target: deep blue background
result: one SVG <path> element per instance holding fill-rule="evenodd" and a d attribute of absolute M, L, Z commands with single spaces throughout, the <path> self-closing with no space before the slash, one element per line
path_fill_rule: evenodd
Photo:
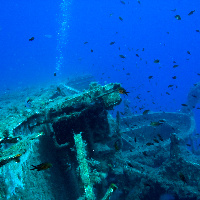
<path fill-rule="evenodd" d="M 79 0 L 61 1 L 46 0 L 42 1 L 36 0 L 21 0 L 19 1 L 10 0 L 1 2 L 0 11 L 1 15 L 0 20 L 0 87 L 1 91 L 48 81 L 52 81 L 56 79 L 68 77 L 72 75 L 90 74 L 94 75 L 97 81 L 102 84 L 112 82 L 119 82 L 130 93 L 128 97 L 123 97 L 129 99 L 134 112 L 138 112 L 138 107 L 145 107 L 141 112 L 147 109 L 154 111 L 176 111 L 181 109 L 181 104 L 186 102 L 188 92 L 192 85 L 200 80 L 200 76 L 196 75 L 200 72 L 199 64 L 200 40 L 200 33 L 195 31 L 200 28 L 200 4 L 198 0 L 179 0 L 157 1 L 141 0 L 140 4 L 135 0 L 124 0 L 125 6 L 117 0 Z M 63 56 L 62 64 L 58 71 L 56 70 L 61 52 Z M 178 14 L 181 16 L 181 20 L 177 20 L 174 16 Z M 188 17 L 188 12 L 195 10 L 194 14 Z M 35 37 L 35 41 L 29 42 L 30 37 Z M 154 63 L 154 59 L 159 59 L 161 63 Z M 119 57 L 120 54 L 125 55 L 125 60 Z M 173 68 L 174 62 L 180 66 Z M 55 71 L 57 72 L 57 77 L 52 76 Z M 111 41 L 115 41 L 115 45 L 110 45 Z M 119 20 L 119 16 L 123 18 L 123 22 Z M 148 76 L 153 76 L 153 79 L 149 80 Z M 167 86 L 171 84 L 175 86 L 171 88 Z M 177 79 L 172 79 L 172 76 L 177 76 Z M 191 55 L 187 54 L 187 50 L 191 52 Z M 63 27 L 62 22 L 67 22 Z M 194 114 L 198 115 L 197 109 Z M 171 95 L 166 95 L 167 91 Z M 140 99 L 136 98 L 139 94 Z M 176 11 L 170 11 L 176 8 Z M 87 40 L 88 44 L 84 44 Z"/>

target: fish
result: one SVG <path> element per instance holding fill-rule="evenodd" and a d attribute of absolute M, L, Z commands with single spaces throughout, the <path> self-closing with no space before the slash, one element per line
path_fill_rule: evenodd
<path fill-rule="evenodd" d="M 132 167 L 133 169 L 133 165 L 131 163 L 127 163 L 129 167 Z"/>
<path fill-rule="evenodd" d="M 153 142 L 159 143 L 158 139 L 156 138 L 152 139 L 155 141 Z"/>
<path fill-rule="evenodd" d="M 154 59 L 154 63 L 159 63 L 160 61 L 158 59 Z"/>
<path fill-rule="evenodd" d="M 187 51 L 188 54 L 191 55 L 190 51 Z"/>
<path fill-rule="evenodd" d="M 181 172 L 178 173 L 180 179 L 185 183 L 183 184 L 187 183 L 186 179 L 183 173 Z"/>
<path fill-rule="evenodd" d="M 125 5 L 125 2 L 121 0 L 120 2 L 124 5 Z"/>
<path fill-rule="evenodd" d="M 159 134 L 156 135 L 159 137 L 160 141 L 163 141 L 163 139 L 161 135 Z"/>
<path fill-rule="evenodd" d="M 32 41 L 36 38 L 33 37 L 32 36 L 29 40 L 30 41 Z"/>
<path fill-rule="evenodd" d="M 119 18 L 122 22 L 123 20 L 123 18 L 119 16 Z"/>
<path fill-rule="evenodd" d="M 172 79 L 176 79 L 176 76 L 173 76 Z"/>
<path fill-rule="evenodd" d="M 170 93 L 168 92 L 165 93 L 168 95 L 170 95 Z"/>
<path fill-rule="evenodd" d="M 143 152 L 142 152 L 144 156 L 148 156 L 146 151 L 145 151 Z"/>
<path fill-rule="evenodd" d="M 124 55 L 119 55 L 121 59 L 122 57 L 123 59 L 126 58 Z"/>
<path fill-rule="evenodd" d="M 115 41 L 111 42 L 110 41 L 110 45 L 116 44 L 115 43 Z"/>
<path fill-rule="evenodd" d="M 194 10 L 192 11 L 190 11 L 188 15 L 190 16 L 191 15 L 196 11 Z"/>
<path fill-rule="evenodd" d="M 200 30 L 196 30 L 196 32 L 200 32 Z"/>
<path fill-rule="evenodd" d="M 128 97 L 128 93 L 129 93 L 131 92 L 127 92 L 123 87 L 119 87 L 118 90 L 120 94 L 126 94 Z"/>
<path fill-rule="evenodd" d="M 87 41 L 83 43 L 85 44 L 89 43 L 87 42 Z"/>
<path fill-rule="evenodd" d="M 114 146 L 115 150 L 118 151 L 122 148 L 122 144 L 120 139 L 119 139 L 115 141 Z"/>
<path fill-rule="evenodd" d="M 149 76 L 148 79 L 152 79 L 153 77 L 154 76 Z"/>
<path fill-rule="evenodd" d="M 189 106 L 186 104 L 180 104 L 183 106 Z"/>
<path fill-rule="evenodd" d="M 57 75 L 55 71 L 54 74 L 55 77 Z"/>
<path fill-rule="evenodd" d="M 175 68 L 179 66 L 180 65 L 173 65 L 173 68 Z"/>
<path fill-rule="evenodd" d="M 143 112 L 143 116 L 144 115 L 148 114 L 150 110 L 146 110 Z"/>
<path fill-rule="evenodd" d="M 163 119 L 162 119 L 161 119 L 158 121 L 163 123 L 167 121 Z"/>
<path fill-rule="evenodd" d="M 140 55 L 136 54 L 137 57 L 140 57 L 138 56 Z"/>
<path fill-rule="evenodd" d="M 93 49 L 91 49 L 91 52 L 93 52 Z"/>
<path fill-rule="evenodd" d="M 149 142 L 145 144 L 148 146 L 154 145 L 154 144 Z"/>
<path fill-rule="evenodd" d="M 173 85 L 168 85 L 168 88 L 175 86 Z"/>
<path fill-rule="evenodd" d="M 130 73 L 126 73 L 126 75 L 130 75 Z"/>
<path fill-rule="evenodd" d="M 163 124 L 163 122 L 158 122 L 160 121 L 156 122 L 151 122 L 150 125 L 153 126 L 158 126 Z"/>
<path fill-rule="evenodd" d="M 171 11 L 175 12 L 176 10 L 176 8 L 172 10 Z"/>
<path fill-rule="evenodd" d="M 35 170 L 35 168 L 38 172 L 39 171 L 48 169 L 53 166 L 52 165 L 51 163 L 44 162 L 46 163 L 42 163 L 38 165 L 35 166 L 33 165 L 31 166 L 34 168 L 29 170 Z"/>
<path fill-rule="evenodd" d="M 175 15 L 175 17 L 177 20 L 181 20 L 181 19 L 180 15 Z"/>

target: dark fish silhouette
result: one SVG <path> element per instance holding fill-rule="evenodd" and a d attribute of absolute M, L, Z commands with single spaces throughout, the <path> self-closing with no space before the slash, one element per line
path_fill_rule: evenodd
<path fill-rule="evenodd" d="M 188 14 L 190 16 L 191 15 L 196 11 L 194 10 L 192 11 Z"/>
<path fill-rule="evenodd" d="M 33 37 L 32 36 L 29 40 L 30 41 L 32 41 L 36 38 Z"/>
<path fill-rule="evenodd" d="M 159 63 L 159 60 L 157 58 L 155 61 L 154 59 L 154 63 Z"/>
<path fill-rule="evenodd" d="M 175 17 L 177 20 L 181 20 L 181 19 L 180 15 L 176 15 Z"/>
<path fill-rule="evenodd" d="M 32 167 L 34 168 L 29 170 L 35 170 L 36 169 L 38 171 L 45 170 L 53 166 L 52 165 L 51 163 L 42 163 L 41 164 L 34 166 L 33 164 Z"/>

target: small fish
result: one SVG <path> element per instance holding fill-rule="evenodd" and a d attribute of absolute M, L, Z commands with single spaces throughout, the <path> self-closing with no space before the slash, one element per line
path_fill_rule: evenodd
<path fill-rule="evenodd" d="M 133 165 L 130 163 L 128 163 L 128 166 L 133 168 Z"/>
<path fill-rule="evenodd" d="M 126 58 L 124 55 L 119 55 L 121 59 L 122 57 L 123 59 Z"/>
<path fill-rule="evenodd" d="M 30 41 L 32 41 L 36 38 L 33 37 L 32 36 L 29 40 Z"/>
<path fill-rule="evenodd" d="M 185 183 L 183 184 L 187 183 L 185 176 L 184 177 L 183 173 L 179 172 L 178 174 L 180 179 Z"/>
<path fill-rule="evenodd" d="M 196 32 L 200 32 L 200 30 L 196 30 Z"/>
<path fill-rule="evenodd" d="M 91 52 L 93 52 L 93 49 L 91 49 Z"/>
<path fill-rule="evenodd" d="M 172 10 L 171 11 L 175 12 L 176 10 L 176 8 Z"/>
<path fill-rule="evenodd" d="M 125 2 L 121 0 L 120 2 L 124 5 L 125 5 Z"/>
<path fill-rule="evenodd" d="M 148 79 L 152 79 L 153 77 L 154 76 L 149 76 Z"/>
<path fill-rule="evenodd" d="M 165 123 L 166 121 L 167 120 L 161 119 L 160 118 L 159 122 Z"/>
<path fill-rule="evenodd" d="M 175 17 L 177 20 L 181 20 L 181 19 L 180 15 L 175 15 Z"/>
<path fill-rule="evenodd" d="M 143 116 L 144 115 L 148 114 L 150 110 L 146 110 L 143 112 Z"/>
<path fill-rule="evenodd" d="M 121 17 L 118 18 L 122 21 L 123 21 L 123 18 Z"/>
<path fill-rule="evenodd" d="M 154 63 L 159 63 L 160 61 L 158 59 L 154 59 Z"/>
<path fill-rule="evenodd" d="M 194 10 L 192 11 L 188 14 L 190 16 L 191 15 L 196 11 Z"/>
<path fill-rule="evenodd" d="M 186 104 L 180 104 L 183 106 L 189 106 Z"/>
<path fill-rule="evenodd" d="M 115 150 L 118 151 L 122 148 L 122 145 L 120 140 L 119 139 L 115 141 L 114 146 Z"/>
<path fill-rule="evenodd" d="M 168 95 L 170 95 L 170 93 L 168 92 L 165 93 Z"/>
<path fill-rule="evenodd" d="M 161 135 L 159 134 L 156 135 L 159 137 L 160 141 L 163 141 L 163 139 Z"/>
<path fill-rule="evenodd" d="M 38 171 L 45 170 L 53 166 L 52 165 L 51 163 L 42 163 L 36 166 L 32 165 L 33 169 L 29 169 L 31 170 L 35 170 L 36 169 Z"/>
<path fill-rule="evenodd" d="M 159 122 L 151 122 L 150 125 L 153 126 L 158 126 L 163 124 L 164 123 L 157 121 Z"/>
<path fill-rule="evenodd" d="M 146 151 L 145 151 L 143 152 L 142 152 L 144 156 L 148 156 Z"/>
<path fill-rule="evenodd" d="M 57 75 L 55 71 L 54 74 L 55 77 Z"/>
<path fill-rule="evenodd" d="M 153 138 L 154 142 L 159 143 L 158 139 L 154 138 L 154 140 Z"/>
<path fill-rule="evenodd" d="M 130 73 L 126 73 L 126 75 L 130 75 Z"/>
<path fill-rule="evenodd" d="M 140 57 L 138 56 L 140 55 L 136 54 L 137 57 Z"/>
<path fill-rule="evenodd" d="M 172 79 L 176 79 L 176 76 L 173 76 Z"/>
<path fill-rule="evenodd" d="M 145 144 L 148 146 L 154 145 L 154 144 L 149 142 Z"/>
<path fill-rule="evenodd" d="M 89 43 L 87 42 L 87 41 L 83 43 L 85 44 Z"/>
<path fill-rule="evenodd" d="M 168 85 L 168 88 L 175 86 L 173 85 Z"/>
<path fill-rule="evenodd" d="M 134 140 L 136 144 L 137 141 L 137 138 L 135 136 Z"/>
<path fill-rule="evenodd" d="M 191 55 L 190 51 L 187 51 L 188 54 Z"/>
<path fill-rule="evenodd" d="M 116 44 L 115 43 L 115 41 L 111 42 L 110 41 L 110 45 Z"/>
<path fill-rule="evenodd" d="M 118 90 L 120 94 L 126 94 L 128 97 L 128 93 L 129 93 L 131 92 L 127 92 L 123 87 L 119 87 Z"/>
<path fill-rule="evenodd" d="M 179 66 L 180 65 L 173 65 L 173 68 L 175 68 Z"/>
<path fill-rule="evenodd" d="M 191 144 L 186 144 L 187 146 L 191 146 Z"/>

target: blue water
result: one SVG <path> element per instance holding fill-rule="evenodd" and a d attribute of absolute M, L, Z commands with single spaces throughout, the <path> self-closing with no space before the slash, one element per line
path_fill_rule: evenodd
<path fill-rule="evenodd" d="M 1 62 L 0 67 L 1 71 L 0 76 L 0 89 L 2 90 L 34 84 L 52 80 L 61 77 L 68 77 L 72 75 L 80 75 L 84 73 L 89 73 L 95 76 L 96 80 L 102 84 L 112 82 L 119 82 L 130 93 L 128 97 L 133 106 L 138 105 L 156 111 L 162 110 L 169 111 L 175 111 L 181 108 L 180 104 L 186 101 L 188 91 L 194 83 L 198 82 L 200 78 L 196 73 L 200 73 L 198 56 L 200 49 L 199 45 L 200 39 L 200 33 L 195 31 L 200 28 L 199 8 L 200 4 L 196 1 L 143 1 L 139 4 L 137 0 L 124 1 L 125 5 L 118 1 L 107 1 L 103 0 L 99 1 L 76 1 L 72 0 L 68 1 L 36 1 L 29 0 L 20 2 L 9 1 L 1 2 L 0 13 L 1 13 L 0 28 L 0 58 Z M 178 14 L 181 16 L 181 20 L 177 20 L 174 16 Z M 173 68 L 174 60 L 179 67 Z M 192 15 L 188 16 L 188 12 L 195 10 Z M 29 41 L 30 37 L 35 37 L 35 41 Z M 160 63 L 154 63 L 154 59 L 159 59 Z M 140 97 L 140 102 L 135 98 L 138 94 Z M 119 55 L 125 55 L 125 59 L 120 58 Z M 57 72 L 57 77 L 53 77 L 54 72 Z M 170 84 L 175 85 L 171 88 L 167 88 Z M 119 20 L 119 16 L 123 18 L 123 21 Z M 173 76 L 177 76 L 177 79 L 172 79 Z M 191 56 L 186 52 L 190 50 Z M 116 43 L 110 46 L 110 42 Z M 147 78 L 153 76 L 151 80 Z M 171 95 L 166 95 L 167 91 Z M 176 9 L 176 11 L 170 11 Z"/>
<path fill-rule="evenodd" d="M 139 4 L 137 0 L 124 0 L 125 5 L 118 0 L 43 0 L 25 0 L 15 1 L 1 1 L 0 12 L 0 92 L 5 93 L 9 90 L 13 90 L 29 86 L 61 79 L 76 75 L 89 74 L 93 75 L 100 84 L 115 82 L 121 83 L 126 90 L 131 93 L 127 96 L 122 95 L 122 99 L 129 99 L 132 113 L 141 113 L 147 109 L 154 111 L 171 111 L 175 112 L 181 110 L 181 105 L 187 101 L 187 95 L 191 87 L 200 80 L 200 61 L 199 57 L 200 47 L 200 32 L 195 31 L 200 29 L 200 4 L 198 0 L 170 0 L 166 1 L 158 0 L 141 0 Z M 200 110 L 194 109 L 196 121 L 200 119 Z M 181 20 L 176 20 L 175 15 L 180 15 Z M 122 109 L 123 103 L 115 109 Z M 153 63 L 157 58 L 160 63 Z M 195 9 L 192 15 L 187 14 Z M 36 38 L 32 41 L 28 41 L 32 37 Z M 118 55 L 125 55 L 124 59 Z M 180 65 L 174 69 L 173 65 Z M 197 122 L 197 131 L 200 129 Z M 148 76 L 154 76 L 150 80 Z M 174 75 L 177 79 L 171 79 Z M 168 85 L 174 86 L 168 89 Z M 111 41 L 116 43 L 110 45 Z M 123 18 L 122 22 L 119 17 Z"/>

